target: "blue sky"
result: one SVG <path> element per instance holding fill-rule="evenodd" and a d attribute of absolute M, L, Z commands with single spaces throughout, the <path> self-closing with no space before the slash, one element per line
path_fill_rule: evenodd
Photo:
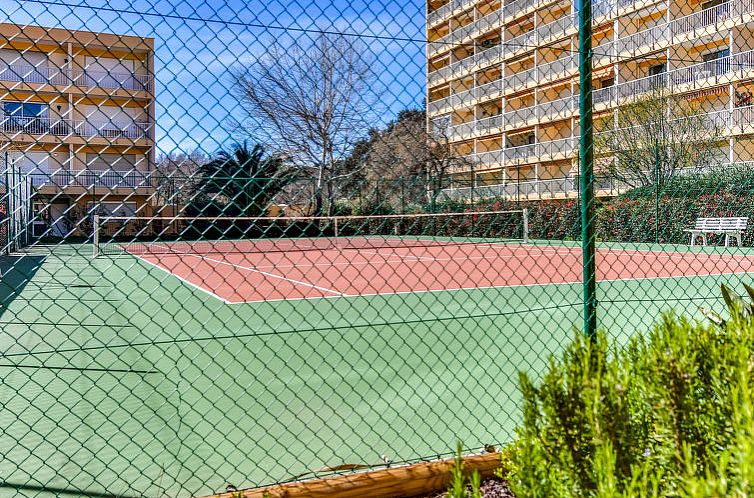
<path fill-rule="evenodd" d="M 238 102 L 229 92 L 231 81 L 230 70 L 266 52 L 266 44 L 272 37 L 287 36 L 306 42 L 316 34 L 290 31 L 297 28 L 343 31 L 372 36 L 420 39 L 424 38 L 425 4 L 420 0 L 347 1 L 343 0 L 261 0 L 1 0 L 0 19 L 7 22 L 155 37 L 157 141 L 159 152 L 188 151 L 198 147 L 209 154 L 234 141 L 227 122 L 230 117 L 238 114 Z M 374 54 L 373 70 L 386 90 L 381 98 L 389 111 L 384 114 L 384 121 L 391 119 L 401 108 L 421 106 L 424 98 L 424 44 L 417 42 L 365 38 L 362 40 Z M 107 9 L 228 21 L 235 23 L 273 25 L 288 29 L 273 29 L 115 12 Z"/>

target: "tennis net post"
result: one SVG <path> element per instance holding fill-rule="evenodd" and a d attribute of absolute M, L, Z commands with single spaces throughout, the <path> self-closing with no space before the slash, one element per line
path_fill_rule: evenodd
<path fill-rule="evenodd" d="M 98 257 L 99 253 L 99 247 L 100 245 L 99 241 L 100 237 L 100 216 L 97 214 L 93 214 L 93 252 L 92 257 L 94 258 Z"/>

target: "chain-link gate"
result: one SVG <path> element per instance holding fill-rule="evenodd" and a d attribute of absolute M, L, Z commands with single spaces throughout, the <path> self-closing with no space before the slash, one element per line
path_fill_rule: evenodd
<path fill-rule="evenodd" d="M 754 181 L 754 38 L 750 0 L 594 0 L 588 13 L 569 0 L 450 0 L 290 2 L 175 0 L 149 2 L 5 0 L 0 7 L 0 182 L 0 301 L 0 420 L 0 485 L 3 495 L 199 496 L 344 471 L 413 462 L 452 454 L 457 440 L 469 452 L 514 441 L 521 414 L 518 371 L 539 375 L 579 328 L 603 327 L 619 341 L 650 326 L 664 309 L 700 316 L 697 308 L 720 305 L 719 285 L 746 282 L 754 267 L 750 227 Z"/>

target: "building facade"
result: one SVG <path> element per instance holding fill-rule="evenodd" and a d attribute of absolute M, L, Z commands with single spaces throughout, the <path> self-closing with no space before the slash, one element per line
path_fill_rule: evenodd
<path fill-rule="evenodd" d="M 469 160 L 452 172 L 454 183 L 447 193 L 463 198 L 472 189 L 478 195 L 503 195 L 512 198 L 576 197 L 577 191 L 579 128 L 578 5 L 569 0 L 429 0 L 427 7 L 427 101 L 428 127 L 431 133 L 441 133 L 455 152 Z M 660 87 L 689 101 L 722 130 L 718 153 L 723 163 L 749 162 L 754 158 L 752 93 L 754 89 L 754 2 L 750 0 L 594 0 L 593 5 L 593 97 L 595 130 L 615 121 L 618 107 Z M 617 187 L 608 179 L 597 184 L 597 195 L 615 195 Z"/>
<path fill-rule="evenodd" d="M 3 171 L 6 197 L 13 198 L 7 191 L 29 192 L 30 198 L 24 193 L 19 202 L 29 209 L 29 229 L 37 236 L 63 236 L 82 231 L 86 223 L 81 221 L 95 213 L 125 215 L 150 214 L 155 190 L 150 179 L 155 163 L 154 138 L 154 42 L 149 38 L 8 24 L 0 24 L 0 167 Z"/>

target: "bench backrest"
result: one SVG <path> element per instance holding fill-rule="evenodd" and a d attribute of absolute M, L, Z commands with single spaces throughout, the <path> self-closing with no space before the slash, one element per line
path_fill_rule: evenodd
<path fill-rule="evenodd" d="M 719 218 L 699 218 L 696 220 L 695 229 L 700 230 L 722 230 L 729 231 L 746 230 L 748 223 L 748 217 L 725 217 Z"/>

